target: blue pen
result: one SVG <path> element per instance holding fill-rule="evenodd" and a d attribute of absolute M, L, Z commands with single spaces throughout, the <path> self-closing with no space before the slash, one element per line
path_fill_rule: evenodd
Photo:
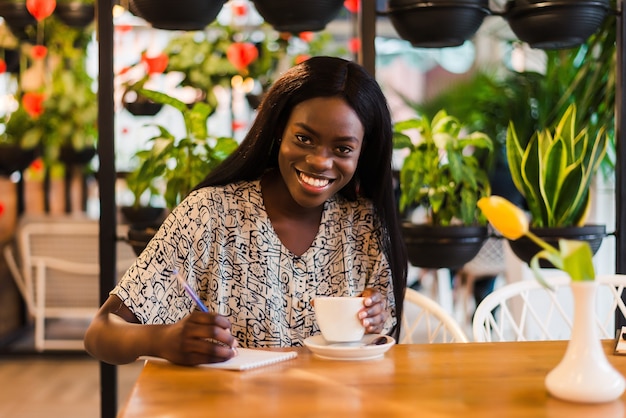
<path fill-rule="evenodd" d="M 208 308 L 204 304 L 199 297 L 195 292 L 183 278 L 176 269 L 173 273 L 175 275 L 178 281 L 184 288 L 186 292 L 191 298 L 199 309 L 204 312 L 209 312 Z"/>
<path fill-rule="evenodd" d="M 173 273 L 176 277 L 178 281 L 184 288 L 186 292 L 191 298 L 199 309 L 207 314 L 209 312 L 208 308 L 207 308 L 196 293 L 176 270 L 174 270 Z M 219 345 L 230 348 L 237 356 L 238 353 L 236 347 L 232 347 L 219 340 L 208 338 L 207 340 Z"/>

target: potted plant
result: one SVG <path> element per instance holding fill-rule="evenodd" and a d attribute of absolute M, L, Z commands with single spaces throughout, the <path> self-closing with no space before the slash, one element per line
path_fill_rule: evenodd
<path fill-rule="evenodd" d="M 463 126 L 457 118 L 441 110 L 431 120 L 421 117 L 398 122 L 394 126 L 394 149 L 409 149 L 400 171 L 400 211 L 415 207 L 424 209 L 426 220 L 424 224 L 403 223 L 403 230 L 410 261 L 413 265 L 426 268 L 460 267 L 477 254 L 488 235 L 485 219 L 475 206 L 479 198 L 490 195 L 490 184 L 487 170 L 481 162 L 481 158 L 488 158 L 493 150 L 492 140 L 482 132 L 476 131 L 463 135 Z M 416 130 L 420 135 L 419 141 L 413 142 L 407 131 Z"/>
<path fill-rule="evenodd" d="M 600 129 L 595 136 L 590 135 L 587 127 L 578 128 L 576 122 L 576 104 L 570 104 L 555 127 L 536 131 L 531 137 L 527 139 L 517 135 L 514 122 L 511 121 L 507 134 L 506 145 L 507 157 L 516 188 L 524 195 L 530 212 L 532 233 L 557 246 L 559 238 L 575 239 L 588 241 L 595 254 L 606 234 L 604 225 L 584 225 L 590 203 L 590 186 L 607 150 L 608 136 L 604 129 Z M 528 261 L 541 249 L 529 240 L 522 238 L 510 242 L 513 250 L 522 260 Z"/>
<path fill-rule="evenodd" d="M 140 206 L 140 197 L 144 192 L 155 193 L 159 180 L 164 186 L 163 196 L 167 209 L 172 209 L 218 164 L 237 148 L 238 144 L 232 137 L 210 137 L 207 127 L 208 118 L 214 109 L 204 101 L 197 102 L 191 107 L 179 100 L 167 94 L 151 90 L 140 89 L 139 93 L 157 103 L 171 106 L 179 111 L 184 121 L 185 129 L 184 138 L 177 137 L 164 126 L 157 124 L 158 134 L 149 140 L 152 146 L 150 150 L 142 150 L 135 154 L 138 164 L 137 168 L 127 176 L 128 187 L 136 194 L 135 206 Z M 154 225 L 147 228 L 144 224 L 138 227 L 131 225 L 129 232 L 129 240 L 138 255 L 158 228 Z"/>

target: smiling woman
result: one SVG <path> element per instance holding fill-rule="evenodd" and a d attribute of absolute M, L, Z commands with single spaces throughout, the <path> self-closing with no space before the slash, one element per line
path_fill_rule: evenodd
<path fill-rule="evenodd" d="M 93 356 L 110 363 L 127 363 L 143 355 L 158 356 L 183 365 L 223 361 L 233 356 L 232 346 L 255 347 L 301 346 L 304 340 L 319 333 L 311 301 L 318 296 L 363 296 L 363 304 L 357 316 L 368 334 L 398 334 L 406 280 L 407 259 L 401 237 L 392 184 L 392 138 L 391 119 L 386 100 L 377 82 L 358 64 L 338 58 L 318 56 L 293 67 L 274 83 L 260 104 L 255 122 L 239 147 L 173 209 L 156 234 L 112 292 L 92 323 L 85 338 L 85 346 Z M 172 271 L 179 272 L 210 312 L 198 312 L 182 287 L 172 279 Z M 112 321 L 110 312 L 125 320 Z"/>

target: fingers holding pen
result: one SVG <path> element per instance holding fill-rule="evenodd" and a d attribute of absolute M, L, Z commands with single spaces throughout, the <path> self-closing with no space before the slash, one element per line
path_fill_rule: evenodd
<path fill-rule="evenodd" d="M 236 355 L 236 348 L 238 344 L 236 340 L 232 335 L 230 322 L 223 316 L 213 313 L 207 313 L 195 311 L 181 322 L 183 325 L 182 330 L 180 352 L 185 360 L 185 364 L 189 364 L 210 363 L 224 361 L 229 359 Z"/>

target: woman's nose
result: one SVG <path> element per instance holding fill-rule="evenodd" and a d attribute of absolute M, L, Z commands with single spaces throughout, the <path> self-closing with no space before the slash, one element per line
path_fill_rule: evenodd
<path fill-rule="evenodd" d="M 332 167 L 333 162 L 331 157 L 331 153 L 325 149 L 317 149 L 316 151 L 308 154 L 306 158 L 306 163 L 319 170 L 328 169 Z"/>

